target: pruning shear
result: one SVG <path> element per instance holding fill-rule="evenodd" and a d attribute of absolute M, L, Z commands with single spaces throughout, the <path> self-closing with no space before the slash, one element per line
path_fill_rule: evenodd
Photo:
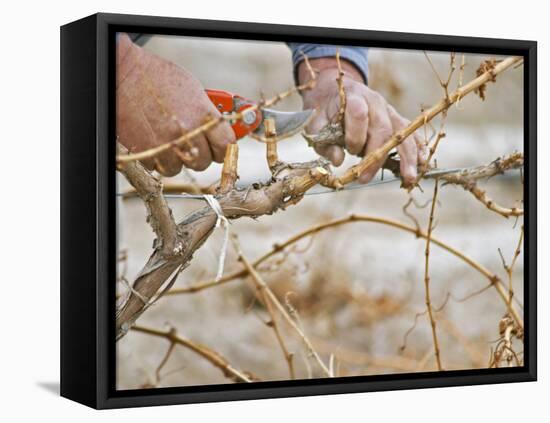
<path fill-rule="evenodd" d="M 239 95 L 227 91 L 211 89 L 206 89 L 206 93 L 219 112 L 223 114 L 242 113 L 242 119 L 235 120 L 230 122 L 232 128 L 238 140 L 249 134 L 254 134 L 262 137 L 265 133 L 264 121 L 269 118 L 273 120 L 275 124 L 276 134 L 281 137 L 289 136 L 300 131 L 309 121 L 313 115 L 314 109 L 295 112 L 285 112 L 259 107 L 247 111 L 247 109 L 257 106 L 256 102 L 247 99 Z"/>

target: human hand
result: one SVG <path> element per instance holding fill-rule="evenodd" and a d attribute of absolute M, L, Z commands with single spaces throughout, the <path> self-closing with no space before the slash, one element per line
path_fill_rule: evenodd
<path fill-rule="evenodd" d="M 117 45 L 117 95 L 116 128 L 119 141 L 132 153 L 143 151 L 174 140 L 191 130 L 203 124 L 208 117 L 217 118 L 220 114 L 208 97 L 199 81 L 188 72 L 172 63 L 149 52 L 132 43 L 127 34 L 120 34 Z M 168 150 L 152 158 L 143 160 L 143 164 L 150 169 L 155 169 L 165 176 L 172 176 L 180 172 L 183 165 L 195 170 L 203 170 L 209 166 L 212 161 L 222 162 L 227 144 L 235 142 L 235 135 L 229 124 L 223 122 L 212 129 L 173 149 Z"/>
<path fill-rule="evenodd" d="M 359 156 L 364 156 L 382 146 L 395 133 L 406 127 L 410 122 L 397 113 L 393 107 L 387 103 L 383 96 L 366 86 L 360 72 L 349 62 L 341 60 L 341 65 L 344 72 L 344 89 L 346 96 L 346 106 L 344 116 L 345 138 L 345 148 L 349 153 Z M 340 99 L 336 80 L 339 74 L 336 58 L 320 58 L 310 60 L 311 67 L 319 71 L 315 88 L 302 92 L 304 108 L 317 108 L 317 114 L 307 127 L 309 133 L 317 133 L 335 117 L 340 107 Z M 417 165 L 424 165 L 428 155 L 426 145 L 416 133 L 404 140 L 397 148 L 400 158 L 400 172 L 405 185 L 413 184 L 417 177 Z M 341 165 L 345 156 L 344 149 L 339 146 L 315 146 L 317 152 L 328 159 L 336 166 Z M 358 181 L 368 183 L 384 163 L 385 158 L 363 172 Z M 301 85 L 311 77 L 306 65 L 304 61 L 298 67 L 298 78 Z"/>

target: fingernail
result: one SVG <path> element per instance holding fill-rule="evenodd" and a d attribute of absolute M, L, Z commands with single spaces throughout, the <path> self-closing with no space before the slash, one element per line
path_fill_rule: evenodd
<path fill-rule="evenodd" d="M 416 178 L 417 174 L 417 170 L 416 166 L 412 165 L 409 165 L 407 168 L 408 177 L 409 176 L 412 178 Z"/>

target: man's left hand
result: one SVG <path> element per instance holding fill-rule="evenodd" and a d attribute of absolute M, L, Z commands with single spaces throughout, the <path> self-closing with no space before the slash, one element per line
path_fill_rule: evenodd
<path fill-rule="evenodd" d="M 344 88 L 346 96 L 346 106 L 344 116 L 345 138 L 345 150 L 354 155 L 365 156 L 380 147 L 390 139 L 392 135 L 408 126 L 410 122 L 399 114 L 385 99 L 382 95 L 366 86 L 361 73 L 349 62 L 342 60 L 341 65 L 344 72 Z M 334 118 L 340 107 L 340 98 L 336 81 L 339 71 L 335 58 L 319 58 L 310 61 L 312 67 L 319 71 L 315 88 L 303 92 L 304 108 L 317 108 L 317 114 L 307 127 L 308 133 L 317 133 Z M 413 184 L 417 177 L 417 165 L 424 165 L 427 158 L 427 148 L 421 138 L 416 133 L 404 140 L 397 148 L 400 158 L 400 173 L 406 185 Z M 315 147 L 317 152 L 328 159 L 336 166 L 341 165 L 345 156 L 344 149 L 336 145 Z M 370 167 L 360 176 L 359 182 L 368 183 L 384 163 L 384 159 Z M 311 76 L 303 61 L 298 68 L 299 83 L 305 83 Z"/>

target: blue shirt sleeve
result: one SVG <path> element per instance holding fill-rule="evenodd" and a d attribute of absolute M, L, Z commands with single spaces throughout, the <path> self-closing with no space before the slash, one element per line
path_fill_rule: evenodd
<path fill-rule="evenodd" d="M 368 49 L 362 47 L 340 46 L 318 44 L 298 43 L 288 43 L 289 46 L 292 52 L 292 60 L 294 68 L 294 75 L 296 80 L 298 64 L 304 60 L 303 53 L 310 59 L 326 57 L 334 57 L 338 48 L 340 51 L 340 57 L 354 64 L 361 73 L 366 84 L 368 80 L 368 64 L 367 55 Z"/>

